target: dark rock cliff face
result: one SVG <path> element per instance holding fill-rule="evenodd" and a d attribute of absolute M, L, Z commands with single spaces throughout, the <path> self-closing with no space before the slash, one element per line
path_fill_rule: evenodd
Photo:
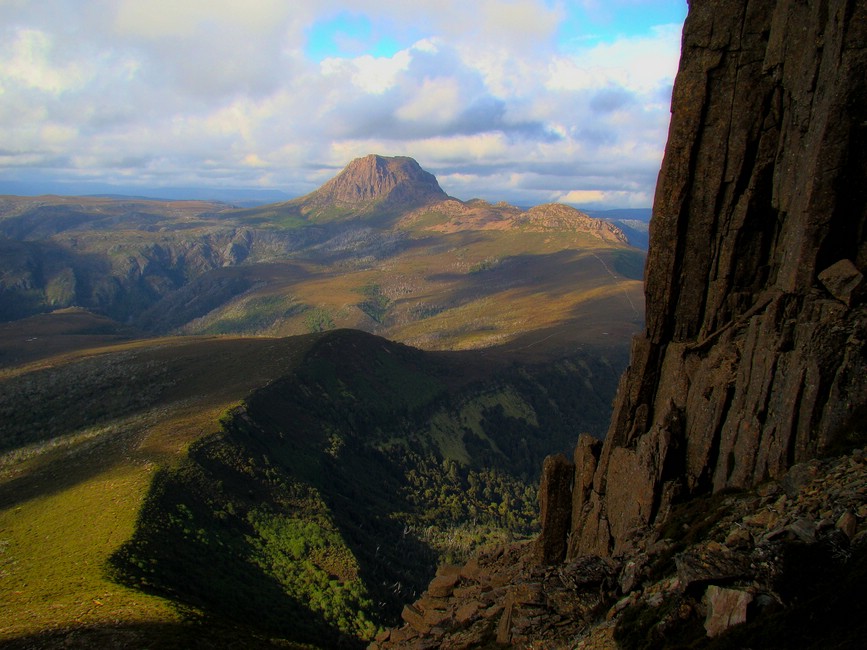
<path fill-rule="evenodd" d="M 608 435 L 601 450 L 584 439 L 577 446 L 569 558 L 585 554 L 620 555 L 630 551 L 632 533 L 662 519 L 674 501 L 698 494 L 749 487 L 860 433 L 867 413 L 867 311 L 864 276 L 867 271 L 867 4 L 858 1 L 830 0 L 808 3 L 795 0 L 693 1 L 684 28 L 682 57 L 673 95 L 670 134 L 657 188 L 646 277 L 646 332 L 633 342 L 631 364 L 621 382 Z"/>

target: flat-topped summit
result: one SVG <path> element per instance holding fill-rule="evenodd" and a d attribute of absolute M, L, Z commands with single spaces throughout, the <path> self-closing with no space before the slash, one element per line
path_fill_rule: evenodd
<path fill-rule="evenodd" d="M 389 157 L 371 154 L 351 161 L 338 175 L 310 194 L 295 201 L 300 205 L 302 214 L 313 219 L 328 219 L 335 213 L 353 212 L 357 213 L 382 212 L 391 212 L 416 208 L 434 202 L 449 199 L 448 195 L 441 189 L 434 175 L 424 170 L 413 158 L 401 156 Z"/>
<path fill-rule="evenodd" d="M 416 160 L 410 157 L 385 157 L 373 154 L 349 162 L 341 173 L 321 187 L 316 193 L 321 196 L 337 203 L 354 204 L 361 202 L 390 199 L 402 202 L 410 202 L 447 199 L 447 195 L 440 187 L 434 175 L 422 169 Z"/>

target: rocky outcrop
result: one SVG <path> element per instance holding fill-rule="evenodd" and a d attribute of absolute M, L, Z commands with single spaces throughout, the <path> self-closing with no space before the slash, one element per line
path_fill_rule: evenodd
<path fill-rule="evenodd" d="M 624 244 L 628 243 L 627 237 L 620 228 L 605 220 L 591 217 L 585 213 L 563 204 L 543 204 L 531 208 L 515 221 L 528 230 L 536 230 L 540 231 L 555 230 L 583 232 L 607 242 Z"/>
<path fill-rule="evenodd" d="M 793 0 L 722 2 L 695 0 L 685 24 L 680 68 L 674 87 L 669 139 L 657 187 L 646 276 L 646 332 L 634 340 L 630 366 L 621 382 L 608 435 L 590 482 L 586 467 L 577 471 L 569 554 L 627 555 L 634 547 L 634 532 L 664 519 L 672 503 L 690 496 L 755 485 L 848 439 L 867 412 L 867 311 L 863 292 L 867 254 L 867 4 L 840 0 L 804 4 Z"/>
<path fill-rule="evenodd" d="M 579 233 L 613 245 L 629 244 L 629 240 L 621 228 L 606 220 L 593 217 L 568 205 L 552 203 L 534 206 L 526 210 L 503 202 L 492 204 L 480 199 L 475 199 L 465 202 L 452 198 L 448 198 L 409 212 L 400 219 L 399 227 L 408 228 L 424 220 L 427 230 L 450 233 L 473 230 L 505 230 L 518 229 L 524 232 L 564 232 Z"/>
<path fill-rule="evenodd" d="M 426 592 L 414 603 L 405 607 L 402 614 L 403 626 L 381 632 L 370 646 L 371 650 L 385 650 L 395 648 L 428 648 L 442 650 L 455 650 L 493 646 L 560 648 L 563 640 L 573 638 L 589 627 L 591 621 L 602 612 L 611 601 L 618 566 L 614 562 L 596 557 L 579 558 L 557 567 L 539 566 L 533 559 L 532 545 L 523 543 L 482 553 L 462 566 L 442 566 Z"/>
<path fill-rule="evenodd" d="M 587 435 L 578 438 L 570 499 L 564 499 L 566 459 L 548 459 L 542 487 L 543 533 L 535 543 L 500 551 L 495 560 L 478 560 L 498 586 L 486 590 L 489 600 L 476 606 L 461 599 L 478 593 L 452 591 L 446 610 L 481 613 L 485 620 L 448 617 L 438 629 L 385 632 L 373 648 L 480 647 L 494 643 L 520 648 L 703 647 L 710 637 L 725 636 L 726 647 L 861 647 L 865 632 L 863 583 L 867 572 L 867 461 L 858 444 L 867 440 L 867 309 L 864 286 L 867 253 L 867 3 L 842 0 L 816 2 L 692 0 L 684 32 L 681 64 L 673 95 L 670 135 L 657 188 L 646 277 L 647 331 L 634 340 L 630 367 L 622 378 L 608 435 L 602 447 Z M 563 521 L 572 521 L 564 562 L 540 566 L 540 558 L 557 558 Z M 538 597 L 523 603 L 516 593 L 529 585 Z M 832 449 L 849 451 L 831 458 Z"/>

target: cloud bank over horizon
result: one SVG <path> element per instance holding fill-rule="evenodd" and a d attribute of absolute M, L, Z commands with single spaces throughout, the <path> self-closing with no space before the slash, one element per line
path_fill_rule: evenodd
<path fill-rule="evenodd" d="M 0 0 L 0 180 L 34 183 L 108 184 L 120 187 L 192 187 L 276 189 L 295 196 L 314 190 L 354 158 L 371 153 L 411 156 L 436 176 L 447 193 L 465 200 L 476 197 L 525 204 L 559 201 L 592 207 L 649 207 L 667 133 L 671 88 L 678 61 L 685 2 L 642 0 L 579 1 L 533 0 L 416 0 L 398 5 L 382 0 L 244 0 L 45 0 Z"/>

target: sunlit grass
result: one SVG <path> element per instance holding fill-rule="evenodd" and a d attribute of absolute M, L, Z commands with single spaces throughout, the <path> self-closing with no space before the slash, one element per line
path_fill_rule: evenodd
<path fill-rule="evenodd" d="M 109 579 L 107 560 L 133 533 L 141 504 L 157 469 L 178 464 L 193 441 L 219 429 L 219 418 L 251 390 L 286 370 L 309 344 L 306 339 L 279 341 L 264 339 L 175 339 L 140 341 L 62 355 L 6 372 L 0 382 L 50 367 L 67 372 L 72 383 L 78 371 L 99 372 L 99 364 L 78 364 L 83 359 L 110 358 L 133 350 L 148 361 L 148 369 L 165 364 L 179 381 L 170 395 L 157 397 L 145 408 L 127 416 L 10 450 L 0 458 L 0 503 L 10 504 L 0 511 L 0 640 L 44 631 L 97 625 L 180 622 L 183 617 L 169 601 L 121 586 Z"/>
<path fill-rule="evenodd" d="M 106 575 L 106 559 L 132 534 L 139 506 L 147 490 L 155 465 L 146 463 L 126 463 L 111 467 L 69 489 L 34 499 L 0 512 L 0 609 L 3 613 L 0 626 L 0 638 L 11 638 L 50 629 L 122 622 L 173 622 L 181 617 L 168 601 L 114 584 Z"/>
<path fill-rule="evenodd" d="M 314 331 L 322 325 L 361 329 L 426 349 L 476 349 L 506 344 L 530 331 L 560 326 L 573 321 L 579 312 L 601 323 L 619 319 L 636 327 L 644 314 L 640 280 L 634 279 L 644 260 L 640 252 L 612 247 L 583 233 L 491 231 L 437 234 L 436 246 L 411 246 L 398 254 L 379 261 L 371 261 L 366 268 L 339 271 L 326 267 L 306 266 L 310 275 L 249 292 L 189 328 L 191 332 L 205 332 L 221 323 L 237 334 L 296 335 Z M 363 288 L 377 286 L 377 308 L 372 310 Z M 291 312 L 276 296 L 289 296 L 295 305 L 307 306 Z M 322 317 L 311 319 L 311 309 Z"/>

